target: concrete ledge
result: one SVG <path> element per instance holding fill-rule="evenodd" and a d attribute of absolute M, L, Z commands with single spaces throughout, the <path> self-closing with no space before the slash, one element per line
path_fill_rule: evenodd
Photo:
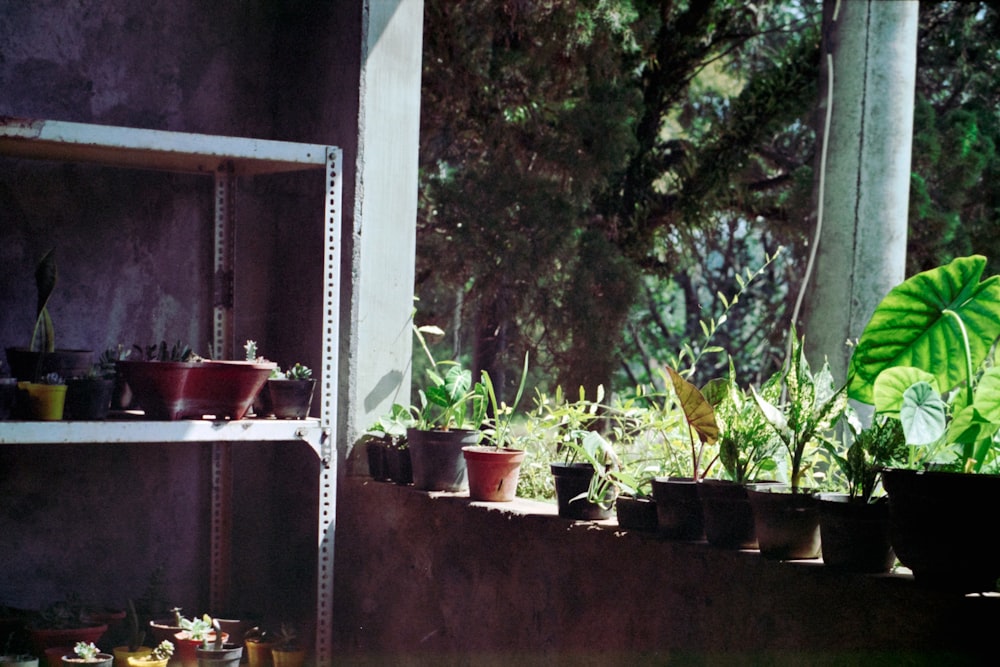
<path fill-rule="evenodd" d="M 481 664 L 556 660 L 602 656 L 603 664 L 660 664 L 667 659 L 736 664 L 885 664 L 887 656 L 913 664 L 962 664 L 990 651 L 991 635 L 1000 620 L 1000 596 L 949 596 L 919 587 L 908 575 L 856 575 L 834 571 L 817 561 L 776 562 L 764 558 L 756 551 L 724 551 L 702 543 L 672 542 L 651 534 L 620 530 L 615 522 L 571 522 L 557 517 L 554 505 L 518 499 L 510 504 L 475 503 L 460 494 L 429 493 L 368 479 L 348 478 L 340 487 L 336 540 L 335 635 L 339 657 L 360 662 L 406 656 L 423 664 Z"/>

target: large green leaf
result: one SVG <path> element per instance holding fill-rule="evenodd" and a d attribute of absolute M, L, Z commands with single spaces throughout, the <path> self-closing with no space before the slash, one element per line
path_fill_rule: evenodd
<path fill-rule="evenodd" d="M 977 368 L 1000 333 L 1000 275 L 981 281 L 987 258 L 976 255 L 954 260 L 949 264 L 913 276 L 891 290 L 878 306 L 862 334 L 852 357 L 851 398 L 868 403 L 873 403 L 872 385 L 882 371 L 897 366 L 912 366 L 934 374 L 942 390 L 950 390 L 966 380 L 964 344 L 956 322 L 944 313 L 948 310 L 958 314 L 967 329 L 972 366 Z"/>
<path fill-rule="evenodd" d="M 900 409 L 900 417 L 907 443 L 911 445 L 928 445 L 938 441 L 945 433 L 947 425 L 947 406 L 932 385 L 926 382 L 918 382 L 905 390 L 902 405 Z"/>
<path fill-rule="evenodd" d="M 698 434 L 701 441 L 706 444 L 713 444 L 717 441 L 719 434 L 719 427 L 712 406 L 697 387 L 685 379 L 671 367 L 667 367 L 674 389 L 688 423 Z"/>
<path fill-rule="evenodd" d="M 934 375 L 925 371 L 911 367 L 895 367 L 882 372 L 875 381 L 873 391 L 875 411 L 884 415 L 898 418 L 903 402 L 904 392 L 911 386 L 919 382 L 924 382 L 932 386 L 934 390 L 938 391 L 937 382 Z"/>

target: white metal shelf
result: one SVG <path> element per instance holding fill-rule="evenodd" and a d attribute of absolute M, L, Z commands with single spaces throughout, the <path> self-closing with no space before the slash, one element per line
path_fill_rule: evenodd
<path fill-rule="evenodd" d="M 67 444 L 211 442 L 302 441 L 308 443 L 319 456 L 327 434 L 319 419 L 290 420 L 248 419 L 220 421 L 201 420 L 150 421 L 124 418 L 101 421 L 6 421 L 0 424 L 0 444 L 42 444 L 46 443 Z"/>
<path fill-rule="evenodd" d="M 228 597 L 231 550 L 231 449 L 237 442 L 302 440 L 308 443 L 320 461 L 317 538 L 316 645 L 315 665 L 322 667 L 332 664 L 333 555 L 336 485 L 336 458 L 333 443 L 337 427 L 340 332 L 339 327 L 339 292 L 343 151 L 333 146 L 0 116 L 0 156 L 67 162 L 86 162 L 109 166 L 207 175 L 215 178 L 214 261 L 216 279 L 230 280 L 228 294 L 234 269 L 231 244 L 235 227 L 235 179 L 241 176 L 317 170 L 326 170 L 323 206 L 324 234 L 323 301 L 322 375 L 318 393 L 320 418 L 291 423 L 279 420 L 198 421 L 6 422 L 0 425 L 0 444 L 29 443 L 159 443 L 212 442 L 210 602 L 216 608 L 223 608 Z M 232 358 L 232 300 L 222 297 L 213 304 L 213 343 L 221 358 Z"/>

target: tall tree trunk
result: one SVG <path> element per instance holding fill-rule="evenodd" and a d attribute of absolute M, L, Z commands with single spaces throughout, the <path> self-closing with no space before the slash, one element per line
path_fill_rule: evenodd
<path fill-rule="evenodd" d="M 806 306 L 799 330 L 806 340 L 805 352 L 812 363 L 819 364 L 827 356 L 836 381 L 846 380 L 851 350 L 846 343 L 859 337 L 879 300 L 904 277 L 905 265 L 918 21 L 918 1 L 883 2 L 875 0 L 824 3 L 824 57 L 818 134 L 827 147 L 819 152 L 816 187 L 818 236 L 811 245 L 811 275 L 807 274 Z"/>

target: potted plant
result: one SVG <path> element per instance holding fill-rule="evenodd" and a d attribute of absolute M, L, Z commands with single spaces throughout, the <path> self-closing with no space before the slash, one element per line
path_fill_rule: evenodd
<path fill-rule="evenodd" d="M 150 654 L 152 649 L 143 645 L 145 638 L 145 632 L 140 625 L 134 602 L 130 599 L 127 607 L 126 622 L 128 630 L 128 639 L 127 644 L 113 647 L 112 652 L 114 656 L 116 667 L 126 667 L 129 663 L 130 658 L 140 658 Z M 171 645 L 171 653 L 173 648 Z"/>
<path fill-rule="evenodd" d="M 162 640 L 146 654 L 137 656 L 133 655 L 128 656 L 127 661 L 128 667 L 166 667 L 174 653 L 175 647 L 171 641 L 167 640 Z"/>
<path fill-rule="evenodd" d="M 760 551 L 766 557 L 778 559 L 805 559 L 818 558 L 820 554 L 818 511 L 811 491 L 804 489 L 805 476 L 822 450 L 821 443 L 830 439 L 834 426 L 847 408 L 847 384 L 836 388 L 828 363 L 824 362 L 819 372 L 813 373 L 802 351 L 803 345 L 793 325 L 789 333 L 790 350 L 783 367 L 779 372 L 784 400 L 780 408 L 754 389 L 753 395 L 768 422 L 780 440 L 787 456 L 789 485 L 756 485 L 748 489 Z"/>
<path fill-rule="evenodd" d="M 85 373 L 93 363 L 91 350 L 73 350 L 56 348 L 53 322 L 47 307 L 57 282 L 58 274 L 54 249 L 50 249 L 42 257 L 35 269 L 35 279 L 37 294 L 36 318 L 31 337 L 29 347 L 10 347 L 6 349 L 7 360 L 13 376 L 22 381 L 33 382 L 50 373 L 55 373 L 63 377 L 71 377 Z"/>
<path fill-rule="evenodd" d="M 111 406 L 112 396 L 115 385 L 115 362 L 107 357 L 109 350 L 102 354 L 100 362 L 91 367 L 85 375 L 72 377 L 67 380 L 67 387 L 65 400 L 64 417 L 69 420 L 101 420 L 106 418 Z"/>
<path fill-rule="evenodd" d="M 208 614 L 204 614 L 200 617 L 186 618 L 176 611 L 176 625 L 182 629 L 174 635 L 175 646 L 179 657 L 184 667 L 197 667 L 199 662 L 197 649 L 204 645 L 213 644 L 217 641 L 225 642 L 229 638 L 225 633 L 217 632 L 214 627 L 214 621 Z"/>
<path fill-rule="evenodd" d="M 758 544 L 752 511 L 747 492 L 748 485 L 763 482 L 774 474 L 777 467 L 775 457 L 781 443 L 765 418 L 751 392 L 737 385 L 734 365 L 730 358 L 728 376 L 709 382 L 704 389 L 705 396 L 713 406 L 719 429 L 718 446 L 719 460 L 724 476 L 720 478 L 704 478 L 698 488 L 702 509 L 706 539 L 713 546 L 730 549 L 758 549 Z M 760 387 L 760 394 L 774 404 L 780 399 L 780 377 L 776 375 Z"/>
<path fill-rule="evenodd" d="M 70 595 L 65 599 L 54 602 L 42 609 L 28 622 L 27 627 L 33 652 L 37 655 L 44 655 L 46 650 L 55 647 L 66 647 L 73 646 L 78 642 L 91 643 L 99 641 L 107 630 L 107 624 L 95 623 L 87 619 L 85 606 L 74 596 Z"/>
<path fill-rule="evenodd" d="M 665 384 L 669 379 L 669 388 L 663 392 L 653 412 L 654 425 L 668 445 L 664 451 L 679 458 L 674 475 L 655 477 L 652 483 L 653 493 L 656 500 L 659 529 L 662 534 L 673 539 L 698 540 L 704 538 L 704 524 L 698 486 L 719 458 L 714 446 L 718 438 L 719 430 L 712 407 L 698 388 L 671 367 L 666 367 L 663 377 Z"/>
<path fill-rule="evenodd" d="M 101 652 L 93 642 L 81 642 L 75 643 L 72 655 L 64 655 L 62 658 L 62 663 L 64 667 L 73 667 L 84 664 L 94 667 L 111 667 L 113 660 L 113 655 Z"/>
<path fill-rule="evenodd" d="M 829 443 L 825 443 L 831 457 L 839 469 L 843 480 L 842 492 L 826 492 L 817 494 L 821 540 L 821 551 L 825 565 L 847 571 L 877 573 L 888 572 L 896 559 L 889 539 L 889 508 L 887 497 L 878 493 L 882 468 L 900 463 L 907 451 L 900 421 L 876 414 L 872 425 L 859 431 L 860 423 L 849 419 L 851 442 L 847 448 L 835 448 Z"/>
<path fill-rule="evenodd" d="M 58 373 L 50 372 L 41 377 L 37 382 L 18 382 L 18 388 L 24 413 L 27 419 L 46 421 L 58 421 L 63 418 L 67 388 L 65 380 Z"/>
<path fill-rule="evenodd" d="M 250 667 L 273 667 L 272 648 L 277 645 L 278 640 L 272 633 L 262 629 L 258 626 L 250 629 L 244 636 L 244 643 L 246 650 L 247 657 Z"/>
<path fill-rule="evenodd" d="M 431 326 L 413 327 L 430 364 L 427 373 L 429 383 L 419 391 L 420 404 L 411 408 L 417 424 L 407 430 L 407 441 L 410 452 L 414 486 L 421 490 L 458 492 L 468 489 L 467 476 L 463 447 L 478 444 L 481 438 L 479 428 L 485 417 L 487 401 L 486 389 L 481 382 L 472 383 L 471 372 L 456 361 L 436 361 L 431 354 L 424 337 L 425 333 L 444 334 L 439 328 Z"/>
<path fill-rule="evenodd" d="M 242 643 L 229 643 L 225 641 L 229 636 L 223 632 L 218 619 L 211 619 L 212 634 L 204 638 L 201 644 L 195 647 L 195 653 L 197 657 L 198 667 L 238 667 L 242 659 L 243 649 Z"/>
<path fill-rule="evenodd" d="M 260 417 L 272 416 L 281 419 L 306 419 L 309 415 L 316 381 L 312 376 L 312 370 L 300 363 L 295 363 L 286 371 L 282 371 L 280 367 L 275 366 L 258 394 L 254 403 L 255 416 Z M 246 361 L 252 363 L 267 363 L 266 359 L 258 354 L 257 342 L 248 339 L 244 346 Z"/>
<path fill-rule="evenodd" d="M 288 623 L 282 623 L 280 633 L 276 642 L 271 651 L 274 667 L 301 667 L 304 662 L 306 654 L 305 650 L 298 641 L 294 627 Z"/>
<path fill-rule="evenodd" d="M 604 398 L 604 386 L 598 386 L 595 401 L 587 400 L 584 388 L 580 388 L 577 401 L 566 400 L 561 387 L 557 387 L 551 398 L 543 394 L 536 395 L 536 407 L 529 415 L 529 419 L 535 422 L 528 430 L 538 435 L 555 440 L 556 454 L 562 456 L 562 461 L 553 461 L 549 465 L 554 481 L 559 517 L 576 520 L 601 520 L 610 518 L 617 493 L 617 488 L 611 473 L 621 469 L 620 462 L 611 444 L 599 431 L 602 425 L 601 404 Z"/>
<path fill-rule="evenodd" d="M 161 344 L 144 347 L 135 346 L 142 359 L 117 361 L 117 370 L 128 383 L 138 404 L 143 410 L 147 418 L 170 420 L 189 418 L 199 419 L 209 415 L 218 420 L 243 418 L 269 375 L 276 366 L 272 361 L 217 361 L 202 358 L 180 342 L 169 348 L 164 340 Z"/>
<path fill-rule="evenodd" d="M 409 407 L 393 403 L 389 413 L 382 415 L 369 430 L 364 439 L 370 475 L 378 481 L 393 481 L 398 484 L 405 485 L 412 483 L 413 479 L 409 448 L 407 444 L 407 430 L 417 423 Z"/>
<path fill-rule="evenodd" d="M 526 353 L 519 383 L 513 403 L 509 406 L 498 400 L 495 387 L 488 372 L 483 370 L 481 383 L 485 388 L 491 415 L 485 420 L 481 431 L 483 444 L 466 446 L 462 449 L 468 473 L 469 494 L 472 500 L 497 502 L 511 502 L 516 495 L 520 467 L 525 455 L 524 449 L 516 448 L 511 430 L 511 422 L 523 395 L 528 369 L 528 353 Z"/>
<path fill-rule="evenodd" d="M 1000 549 L 982 524 L 987 518 L 975 508 L 990 507 L 1000 495 L 1000 478 L 997 474 L 996 435 L 1000 427 L 1000 370 L 990 355 L 1000 333 L 1000 275 L 982 279 L 987 260 L 979 255 L 961 258 L 913 276 L 893 288 L 877 306 L 852 355 L 850 395 L 857 400 L 874 405 L 876 412 L 900 420 L 908 448 L 907 464 L 884 470 L 882 481 L 889 497 L 891 542 L 900 562 L 911 570 L 918 581 L 967 592 L 994 590 L 1000 573 Z"/>

